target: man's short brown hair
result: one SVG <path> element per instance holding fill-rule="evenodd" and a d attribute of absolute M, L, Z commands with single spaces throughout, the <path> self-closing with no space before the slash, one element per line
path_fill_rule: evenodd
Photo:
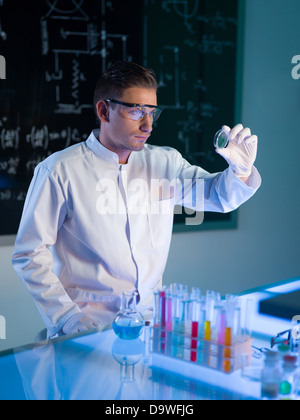
<path fill-rule="evenodd" d="M 158 87 L 155 74 L 153 70 L 132 62 L 124 61 L 117 61 L 109 68 L 102 75 L 98 81 L 94 95 L 94 103 L 95 107 L 100 100 L 109 99 L 118 99 L 122 94 L 124 90 L 133 87 L 137 87 L 153 89 L 157 91 Z"/>

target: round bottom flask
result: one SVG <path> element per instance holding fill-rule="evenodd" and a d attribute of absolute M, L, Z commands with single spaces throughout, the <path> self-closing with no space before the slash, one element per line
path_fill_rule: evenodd
<path fill-rule="evenodd" d="M 119 338 L 127 340 L 132 340 L 137 339 L 140 335 L 145 324 L 144 318 L 141 313 L 136 310 L 136 302 L 138 293 L 135 291 L 122 292 L 122 309 L 117 314 L 113 322 L 112 326 L 115 333 Z"/>
<path fill-rule="evenodd" d="M 228 146 L 229 142 L 229 132 L 226 131 L 222 129 L 216 133 L 214 140 L 214 146 L 217 148 L 225 148 Z"/>

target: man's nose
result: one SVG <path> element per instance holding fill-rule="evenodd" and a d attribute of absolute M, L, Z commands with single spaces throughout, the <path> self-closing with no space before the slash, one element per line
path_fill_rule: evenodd
<path fill-rule="evenodd" d="M 141 120 L 141 122 L 140 126 L 141 130 L 147 132 L 151 132 L 153 127 L 153 118 L 148 115 L 150 114 L 146 114 Z"/>

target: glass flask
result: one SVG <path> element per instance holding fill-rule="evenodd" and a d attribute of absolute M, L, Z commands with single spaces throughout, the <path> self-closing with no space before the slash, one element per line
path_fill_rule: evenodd
<path fill-rule="evenodd" d="M 228 146 L 229 142 L 229 137 L 230 133 L 222 129 L 216 133 L 216 134 L 214 138 L 214 146 L 217 148 L 225 148 Z"/>
<path fill-rule="evenodd" d="M 144 348 L 144 344 L 139 338 L 135 340 L 123 340 L 117 337 L 113 344 L 112 349 L 112 353 L 115 360 L 117 362 L 120 364 L 120 387 L 116 396 L 114 400 L 130 400 L 143 399 L 140 393 L 140 389 L 136 381 L 135 374 L 135 367 L 141 360 L 143 356 Z"/>
<path fill-rule="evenodd" d="M 113 322 L 112 326 L 115 333 L 119 338 L 127 340 L 132 340 L 137 339 L 140 335 L 145 324 L 144 318 L 141 313 L 136 310 L 136 303 L 138 294 L 137 291 L 127 291 L 122 293 L 122 309 L 117 314 Z"/>

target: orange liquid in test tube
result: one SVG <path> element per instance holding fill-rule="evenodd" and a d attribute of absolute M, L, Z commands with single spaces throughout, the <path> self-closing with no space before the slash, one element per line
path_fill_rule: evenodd
<path fill-rule="evenodd" d="M 231 349 L 229 348 L 225 348 L 224 351 L 224 364 L 223 369 L 224 367 L 224 372 L 229 373 L 231 372 L 231 360 L 226 360 L 231 358 Z M 231 347 L 232 345 L 232 333 L 231 328 L 228 328 L 228 326 L 225 330 L 225 340 L 224 342 L 225 346 Z"/>

